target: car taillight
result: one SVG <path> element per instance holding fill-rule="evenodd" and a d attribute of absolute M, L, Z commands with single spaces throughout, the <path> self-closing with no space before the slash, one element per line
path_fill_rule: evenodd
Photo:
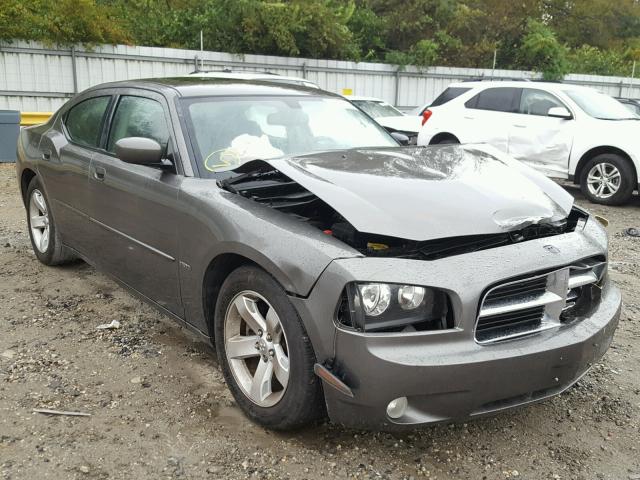
<path fill-rule="evenodd" d="M 432 111 L 427 109 L 422 114 L 423 119 L 422 120 L 422 124 L 423 126 L 432 115 L 433 113 Z"/>

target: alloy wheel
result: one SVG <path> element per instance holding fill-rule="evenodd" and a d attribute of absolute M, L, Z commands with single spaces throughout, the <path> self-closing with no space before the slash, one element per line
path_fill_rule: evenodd
<path fill-rule="evenodd" d="M 29 205 L 30 228 L 34 244 L 40 253 L 45 253 L 49 247 L 50 235 L 50 219 L 47 205 L 44 197 L 40 190 L 34 189 L 31 194 Z"/>
<path fill-rule="evenodd" d="M 282 398 L 286 390 L 289 379 L 289 362 L 287 342 L 280 319 L 276 311 L 266 299 L 256 292 L 248 290 L 239 293 L 233 298 L 227 309 L 224 324 L 225 353 L 233 376 L 245 396 L 258 406 L 271 407 L 277 404 Z"/>
<path fill-rule="evenodd" d="M 617 193 L 621 185 L 621 174 L 617 167 L 610 163 L 602 162 L 594 165 L 588 173 L 587 178 L 587 187 L 590 193 L 595 197 L 602 199 L 610 198 Z"/>

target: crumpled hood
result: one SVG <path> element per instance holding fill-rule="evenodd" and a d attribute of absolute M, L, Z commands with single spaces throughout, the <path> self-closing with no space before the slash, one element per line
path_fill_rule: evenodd
<path fill-rule="evenodd" d="M 573 204 L 573 197 L 559 186 L 539 173 L 488 145 L 448 145 L 442 146 L 334 151 L 289 158 L 266 160 L 269 164 L 326 202 L 361 232 L 420 241 L 459 236 L 499 233 L 520 229 L 535 223 L 554 222 L 566 218 Z"/>
<path fill-rule="evenodd" d="M 378 117 L 374 120 L 384 127 L 390 128 L 394 130 L 406 132 L 415 132 L 416 134 L 420 131 L 422 124 L 422 117 L 415 115 L 405 115 L 401 116 Z"/>

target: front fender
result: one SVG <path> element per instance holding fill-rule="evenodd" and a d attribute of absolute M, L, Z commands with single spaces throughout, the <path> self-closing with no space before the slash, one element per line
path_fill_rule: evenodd
<path fill-rule="evenodd" d="M 273 276 L 290 295 L 306 297 L 323 271 L 333 259 L 360 256 L 357 251 L 299 219 L 235 194 L 220 189 L 214 180 L 208 179 L 186 178 L 181 185 L 179 200 L 181 211 L 179 228 L 180 248 L 179 257 L 182 297 L 188 321 L 206 331 L 206 323 L 203 298 L 203 283 L 209 266 L 214 259 L 224 254 L 234 254 L 245 258 L 256 264 Z"/>

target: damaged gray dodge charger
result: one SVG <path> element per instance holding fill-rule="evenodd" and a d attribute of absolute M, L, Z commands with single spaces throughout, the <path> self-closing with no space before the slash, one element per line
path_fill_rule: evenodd
<path fill-rule="evenodd" d="M 324 417 L 351 426 L 389 429 L 477 416 L 555 396 L 576 382 L 608 349 L 620 315 L 621 295 L 607 276 L 607 235 L 597 220 L 573 204 L 572 196 L 546 178 L 487 146 L 402 147 L 369 117 L 340 97 L 315 89 L 246 81 L 185 78 L 110 83 L 92 88 L 71 99 L 46 124 L 22 130 L 19 142 L 17 172 L 35 256 L 49 266 L 80 256 L 215 345 L 221 368 L 239 407 L 255 422 L 274 429 L 293 428 Z"/>

